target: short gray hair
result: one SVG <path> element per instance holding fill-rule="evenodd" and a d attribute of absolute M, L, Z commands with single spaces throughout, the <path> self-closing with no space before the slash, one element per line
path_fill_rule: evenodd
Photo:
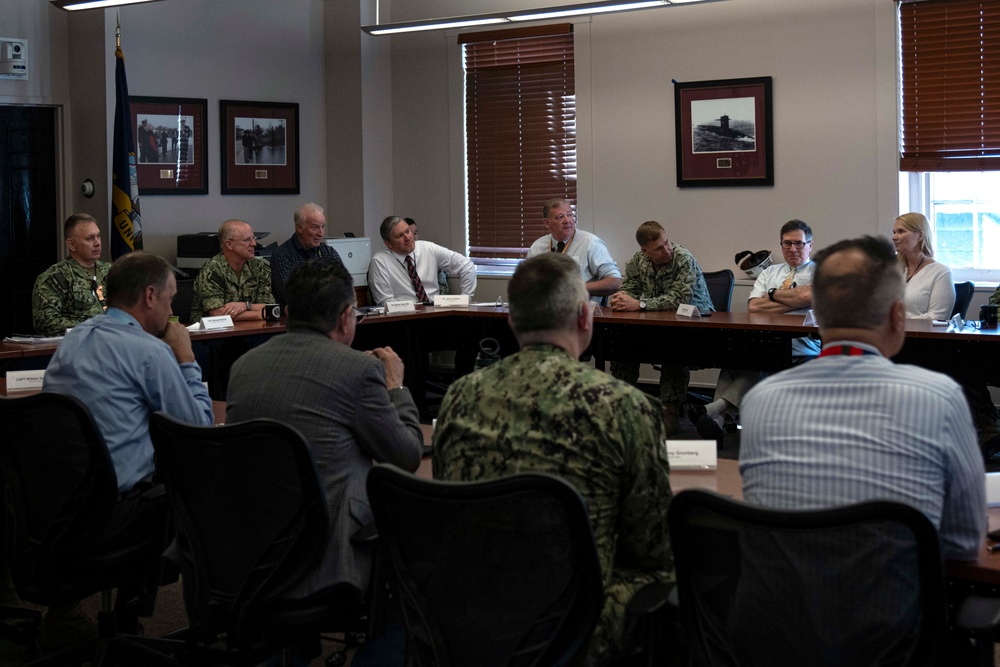
<path fill-rule="evenodd" d="M 296 227 L 302 226 L 307 218 L 312 214 L 317 212 L 320 216 L 324 214 L 324 209 L 315 203 L 310 202 L 302 205 L 295 210 L 293 216 L 293 220 Z"/>
<path fill-rule="evenodd" d="M 390 238 L 392 230 L 397 226 L 399 222 L 406 222 L 402 217 L 393 215 L 385 218 L 380 225 L 380 234 L 383 241 L 388 241 Z"/>
<path fill-rule="evenodd" d="M 889 316 L 892 306 L 903 299 L 905 284 L 902 272 L 895 258 L 895 251 L 891 242 L 883 236 L 864 236 L 859 238 L 840 241 L 820 251 L 815 257 L 816 267 L 812 284 L 814 305 L 817 319 L 822 328 L 853 328 L 874 329 L 884 323 Z M 834 254 L 858 250 L 865 258 L 859 266 L 853 266 L 849 272 L 833 272 L 824 265 Z"/>
<path fill-rule="evenodd" d="M 516 335 L 532 332 L 574 330 L 581 303 L 588 301 L 589 296 L 577 262 L 571 258 L 559 253 L 544 253 L 523 261 L 516 270 L 508 285 L 508 294 L 512 327 Z"/>

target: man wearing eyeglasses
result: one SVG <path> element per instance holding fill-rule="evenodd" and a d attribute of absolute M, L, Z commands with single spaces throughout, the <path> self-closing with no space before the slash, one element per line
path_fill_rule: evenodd
<path fill-rule="evenodd" d="M 809 225 L 801 220 L 793 219 L 781 226 L 780 239 L 784 263 L 768 267 L 757 278 L 748 300 L 749 313 L 805 315 L 812 306 L 812 282 L 815 265 L 809 258 L 813 246 L 812 231 Z M 758 371 L 723 369 L 720 373 L 713 401 L 704 407 L 688 404 L 686 408 L 688 416 L 696 424 L 699 435 L 703 438 L 721 440 L 726 415 L 735 420 L 743 395 L 766 375 Z M 792 340 L 793 363 L 797 364 L 817 356 L 820 351 L 820 341 L 810 337 L 801 337 Z"/>
<path fill-rule="evenodd" d="M 205 315 L 214 316 L 229 315 L 234 320 L 261 320 L 264 306 L 275 302 L 271 287 L 271 273 L 269 265 L 263 261 L 255 259 L 256 238 L 250 225 L 242 220 L 230 219 L 222 224 L 218 232 L 221 252 L 204 264 L 194 283 L 194 295 L 190 321 L 197 322 Z"/>

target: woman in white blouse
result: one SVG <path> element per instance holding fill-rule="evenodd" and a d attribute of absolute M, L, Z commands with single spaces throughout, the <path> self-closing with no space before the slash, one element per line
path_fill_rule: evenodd
<path fill-rule="evenodd" d="M 925 216 L 919 213 L 905 213 L 895 220 L 892 237 L 906 280 L 905 294 L 906 318 L 948 320 L 955 303 L 956 296 L 951 271 L 947 266 L 933 259 L 933 246 L 930 226 Z"/>

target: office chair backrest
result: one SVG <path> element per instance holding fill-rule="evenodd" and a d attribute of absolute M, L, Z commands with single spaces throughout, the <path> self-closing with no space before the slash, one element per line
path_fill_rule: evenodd
<path fill-rule="evenodd" d="M 178 422 L 161 411 L 152 415 L 150 426 L 158 473 L 162 476 L 171 505 L 181 559 L 185 604 L 193 633 L 200 642 L 211 643 L 223 632 L 230 650 L 247 650 L 259 630 L 257 619 L 267 604 L 280 598 L 317 564 L 326 546 L 328 529 L 326 505 L 311 454 L 300 432 L 275 420 L 261 419 L 218 427 L 199 427 Z"/>
<path fill-rule="evenodd" d="M 731 270 L 725 269 L 719 271 L 703 273 L 708 289 L 709 293 L 716 311 L 721 312 L 729 312 L 731 307 L 731 301 L 735 278 Z"/>
<path fill-rule="evenodd" d="M 13 577 L 19 591 L 43 589 L 46 604 L 73 597 L 77 584 L 67 570 L 81 554 L 81 541 L 104 527 L 117 496 L 117 481 L 110 457 L 86 407 L 72 397 L 51 393 L 41 393 L 24 397 L 0 399 L 0 449 L 5 493 L 6 545 L 11 562 Z"/>
<path fill-rule="evenodd" d="M 744 504 L 707 491 L 689 490 L 674 496 L 668 517 L 677 573 L 681 613 L 697 665 L 912 665 L 935 664 L 946 627 L 944 577 L 936 530 L 922 512 L 901 503 L 880 501 L 814 511 L 771 510 Z"/>
<path fill-rule="evenodd" d="M 954 307 L 950 317 L 954 317 L 958 313 L 964 321 L 974 293 L 974 283 L 968 282 L 954 283 L 956 298 Z"/>
<path fill-rule="evenodd" d="M 401 605 L 408 638 L 408 648 L 419 667 L 445 667 L 513 665 L 564 665 L 585 648 L 598 618 L 603 598 L 600 568 L 585 503 L 577 491 L 565 481 L 549 475 L 527 474 L 478 483 L 451 483 L 422 480 L 389 465 L 381 465 L 369 472 L 367 488 L 379 535 L 380 553 L 386 558 Z"/>
<path fill-rule="evenodd" d="M 178 316 L 179 321 L 183 324 L 188 325 L 193 324 L 190 320 L 194 293 L 194 278 L 185 278 L 177 277 L 176 282 L 177 292 L 172 304 L 173 314 Z"/>

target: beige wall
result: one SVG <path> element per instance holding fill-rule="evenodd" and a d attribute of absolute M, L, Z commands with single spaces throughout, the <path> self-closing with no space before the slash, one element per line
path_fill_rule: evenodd
<path fill-rule="evenodd" d="M 733 267 L 733 256 L 742 249 L 776 248 L 778 226 L 791 217 L 803 218 L 815 228 L 817 247 L 851 235 L 888 231 L 896 211 L 894 21 L 893 4 L 882 0 L 840 0 L 834 3 L 805 3 L 798 0 L 730 0 L 722 2 L 597 17 L 577 26 L 580 198 L 579 225 L 603 237 L 620 264 L 634 253 L 633 229 L 642 221 L 655 218 L 666 226 L 671 239 L 691 249 L 706 270 Z M 461 81 L 455 33 L 395 35 L 392 39 L 394 211 L 420 221 L 422 237 L 460 247 L 465 242 L 461 202 Z M 775 187 L 684 189 L 676 188 L 673 88 L 670 82 L 747 77 L 773 76 Z M 425 5 L 443 13 L 462 14 L 464 6 L 481 9 L 476 3 L 408 0 L 393 7 L 407 6 L 409 18 L 420 18 L 418 7 Z"/>

